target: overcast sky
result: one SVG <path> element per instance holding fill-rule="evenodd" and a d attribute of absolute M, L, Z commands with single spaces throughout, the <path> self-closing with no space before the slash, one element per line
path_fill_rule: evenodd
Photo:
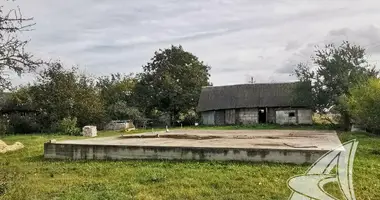
<path fill-rule="evenodd" d="M 380 0 L 316 0 L 312 1 L 298 0 L 151 0 L 69 0 L 62 1 L 52 0 L 18 0 L 12 5 L 19 5 L 25 16 L 32 16 L 37 24 L 33 32 L 24 33 L 24 37 L 31 39 L 28 50 L 44 60 L 59 59 L 68 65 L 78 65 L 82 70 L 95 76 L 105 75 L 118 72 L 122 73 L 141 72 L 141 66 L 148 62 L 155 50 L 181 44 L 185 50 L 192 52 L 211 67 L 211 81 L 216 85 L 246 83 L 252 75 L 256 82 L 281 82 L 295 80 L 290 74 L 296 63 L 309 60 L 315 45 L 333 42 L 340 43 L 345 39 L 368 48 L 369 60 L 374 63 L 380 62 Z M 16 78 L 12 81 L 17 84 L 29 81 L 30 77 L 23 77 L 22 79 Z"/>

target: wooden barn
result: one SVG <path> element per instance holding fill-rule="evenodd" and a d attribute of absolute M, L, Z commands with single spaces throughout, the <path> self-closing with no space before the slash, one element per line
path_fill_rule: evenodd
<path fill-rule="evenodd" d="M 301 82 L 292 82 L 290 83 L 276 83 L 254 84 L 229 85 L 225 86 L 210 86 L 202 88 L 197 110 L 202 115 L 202 124 L 207 125 L 223 125 L 246 124 L 266 123 L 289 124 L 312 124 L 312 111 L 307 102 L 301 103 L 295 103 L 294 98 L 294 90 Z"/>

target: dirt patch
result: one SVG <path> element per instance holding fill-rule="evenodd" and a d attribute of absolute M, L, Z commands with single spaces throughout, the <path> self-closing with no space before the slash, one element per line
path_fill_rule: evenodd
<path fill-rule="evenodd" d="M 16 142 L 12 145 L 7 145 L 6 143 L 1 140 L 0 141 L 0 153 L 5 153 L 9 151 L 14 151 L 24 148 L 24 145 L 21 143 L 20 142 Z"/>

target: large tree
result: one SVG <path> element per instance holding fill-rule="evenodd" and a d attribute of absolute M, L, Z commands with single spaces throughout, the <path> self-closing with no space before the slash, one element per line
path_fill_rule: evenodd
<path fill-rule="evenodd" d="M 95 81 L 89 77 L 79 73 L 76 68 L 69 70 L 64 68 L 62 64 L 58 62 L 49 64 L 47 69 L 44 70 L 39 74 L 37 82 L 29 88 L 29 95 L 31 96 L 33 107 L 39 111 L 39 120 L 42 126 L 48 129 L 55 123 L 68 117 L 76 117 L 79 126 L 81 126 L 100 123 L 104 113 L 104 109 L 102 100 L 99 95 L 95 86 Z"/>
<path fill-rule="evenodd" d="M 103 76 L 99 78 L 98 77 L 97 86 L 99 88 L 101 97 L 104 99 L 106 106 L 112 105 L 116 102 L 121 101 L 125 101 L 128 105 L 133 104 L 133 100 L 132 96 L 133 90 L 137 81 L 133 74 L 124 75 L 119 73 L 115 73 L 117 74 L 112 74 L 109 76 Z"/>
<path fill-rule="evenodd" d="M 151 61 L 144 66 L 143 67 L 144 72 L 139 75 L 139 81 L 135 88 L 135 93 L 140 104 L 140 107 L 144 107 L 146 113 L 156 110 L 170 114 L 170 120 L 174 120 L 178 118 L 180 112 L 186 112 L 196 107 L 202 86 L 206 86 L 209 85 L 209 73 L 210 67 L 202 62 L 193 54 L 184 50 L 181 46 L 172 46 L 170 48 L 157 51 Z"/>
<path fill-rule="evenodd" d="M 29 31 L 33 27 L 34 23 L 32 22 L 33 18 L 24 18 L 19 8 L 10 9 L 8 10 L 4 9 L 4 6 L 0 6 L 0 89 L 9 88 L 10 86 L 10 82 L 6 73 L 7 70 L 13 71 L 20 75 L 25 72 L 33 70 L 41 64 L 42 62 L 33 58 L 32 54 L 28 53 L 25 49 L 26 46 L 29 41 L 20 39 L 19 34 L 24 31 Z"/>
<path fill-rule="evenodd" d="M 367 80 L 371 77 L 376 77 L 378 73 L 373 66 L 369 65 L 366 59 L 365 49 L 357 45 L 353 45 L 346 41 L 339 46 L 336 46 L 332 44 L 327 45 L 322 49 L 317 48 L 312 59 L 314 65 L 312 66 L 302 63 L 299 64 L 295 70 L 295 73 L 301 82 L 312 82 L 312 96 L 303 95 L 302 92 L 298 92 L 297 98 L 301 100 L 306 98 L 307 101 L 310 101 L 316 111 L 323 113 L 327 109 L 334 107 L 341 115 L 345 129 L 348 129 L 350 124 L 350 115 L 347 108 L 344 103 L 340 103 L 342 99 L 350 96 L 350 88 L 359 83 Z"/>
<path fill-rule="evenodd" d="M 100 97 L 104 100 L 105 108 L 107 112 L 108 118 L 113 119 L 121 120 L 125 119 L 138 120 L 142 118 L 142 115 L 136 107 L 134 99 L 133 92 L 137 80 L 133 74 L 123 75 L 118 73 L 116 74 L 112 74 L 109 76 L 105 76 L 98 78 L 97 86 L 100 93 Z"/>

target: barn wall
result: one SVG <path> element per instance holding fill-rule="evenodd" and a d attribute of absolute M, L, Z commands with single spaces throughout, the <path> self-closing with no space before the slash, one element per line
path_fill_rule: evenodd
<path fill-rule="evenodd" d="M 286 110 L 277 109 L 279 110 L 276 110 L 276 123 L 279 124 L 297 124 L 297 110 L 293 109 L 293 110 L 284 109 Z M 294 113 L 294 116 L 290 116 L 290 113 Z"/>
<path fill-rule="evenodd" d="M 201 113 L 202 117 L 202 121 L 203 125 L 215 125 L 215 121 L 214 117 L 215 115 L 215 111 L 206 111 L 208 112 L 203 112 Z"/>
<path fill-rule="evenodd" d="M 276 109 L 274 108 L 268 108 L 267 111 L 267 122 L 270 123 L 276 123 Z"/>
<path fill-rule="evenodd" d="M 236 114 L 235 109 L 227 109 L 229 110 L 225 110 L 225 123 L 228 125 L 232 125 L 236 123 Z"/>
<path fill-rule="evenodd" d="M 239 117 L 238 117 L 240 125 L 241 124 L 251 124 L 258 123 L 258 109 L 256 108 L 245 108 L 243 109 L 239 109 Z"/>
<path fill-rule="evenodd" d="M 215 125 L 224 125 L 225 123 L 225 111 L 223 110 L 218 110 L 216 111 L 215 112 Z"/>
<path fill-rule="evenodd" d="M 298 109 L 297 118 L 298 116 L 298 123 L 301 124 L 312 124 L 312 111 L 309 109 Z"/>

